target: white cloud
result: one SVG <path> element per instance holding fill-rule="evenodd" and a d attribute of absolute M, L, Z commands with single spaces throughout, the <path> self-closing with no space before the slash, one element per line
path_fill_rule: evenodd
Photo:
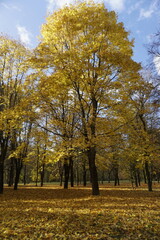
<path fill-rule="evenodd" d="M 18 6 L 11 4 L 7 4 L 3 2 L 2 1 L 1 5 L 8 10 L 15 10 L 20 12 L 21 10 Z"/>
<path fill-rule="evenodd" d="M 116 11 L 123 11 L 125 7 L 125 1 L 127 0 L 104 0 L 105 3 L 110 5 L 111 8 Z"/>
<path fill-rule="evenodd" d="M 141 4 L 142 6 L 143 0 L 140 1 L 130 7 L 128 11 L 128 14 L 130 14 L 134 11 L 136 11 L 139 7 L 140 9 Z"/>
<path fill-rule="evenodd" d="M 152 17 L 153 13 L 155 13 L 157 9 L 158 5 L 158 0 L 153 0 L 148 9 L 146 10 L 143 8 L 141 8 L 139 18 L 139 20 L 142 20 L 143 19 Z"/>
<path fill-rule="evenodd" d="M 15 5 L 12 5 L 12 9 L 16 10 L 20 12 L 22 11 L 20 8 Z"/>
<path fill-rule="evenodd" d="M 2 2 L 1 4 L 4 8 L 9 9 L 10 9 L 9 5 L 6 4 Z"/>
<path fill-rule="evenodd" d="M 72 0 L 46 0 L 47 4 L 47 12 L 53 12 L 54 9 L 64 7 L 62 6 L 67 5 L 76 1 Z M 120 11 L 124 10 L 125 6 L 125 1 L 127 0 L 95 0 L 95 2 L 104 2 L 109 5 L 110 5 L 110 7 L 116 11 Z"/>
<path fill-rule="evenodd" d="M 146 18 L 150 18 L 154 12 L 155 11 L 151 8 L 148 10 L 141 9 L 139 18 L 140 20 Z"/>
<path fill-rule="evenodd" d="M 155 65 L 156 70 L 159 76 L 160 74 L 160 56 L 155 56 L 153 60 L 153 61 Z"/>
<path fill-rule="evenodd" d="M 154 36 L 156 35 L 152 34 L 150 34 L 146 36 L 147 42 L 149 43 L 153 42 Z"/>
<path fill-rule="evenodd" d="M 56 8 L 60 8 L 67 4 L 69 4 L 73 2 L 73 0 L 46 0 L 47 2 L 47 12 L 51 13 L 49 12 L 51 12 Z"/>
<path fill-rule="evenodd" d="M 31 38 L 32 34 L 23 26 L 18 25 L 16 26 L 18 33 L 18 34 L 20 38 L 21 42 L 27 45 L 31 45 Z"/>

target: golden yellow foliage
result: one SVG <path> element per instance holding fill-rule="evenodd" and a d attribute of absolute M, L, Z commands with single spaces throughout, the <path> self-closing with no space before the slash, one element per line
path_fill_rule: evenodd
<path fill-rule="evenodd" d="M 1 239 L 15 239 L 19 240 L 24 239 L 37 239 L 50 240 L 54 239 L 67 240 L 98 240 L 102 239 L 109 240 L 117 239 L 126 240 L 143 240 L 141 239 L 150 240 L 159 240 L 160 234 L 159 224 L 160 222 L 160 212 L 159 208 L 160 202 L 160 189 L 159 185 L 155 185 L 157 191 L 151 193 L 146 190 L 146 185 L 137 190 L 132 189 L 128 184 L 124 184 L 120 187 L 114 188 L 110 185 L 100 187 L 101 191 L 101 196 L 97 197 L 90 196 L 91 189 L 88 187 L 84 188 L 78 187 L 66 190 L 53 186 L 41 188 L 29 187 L 22 187 L 16 192 L 10 189 L 6 188 L 3 196 L 0 196 L 0 223 L 1 221 L 0 236 Z"/>

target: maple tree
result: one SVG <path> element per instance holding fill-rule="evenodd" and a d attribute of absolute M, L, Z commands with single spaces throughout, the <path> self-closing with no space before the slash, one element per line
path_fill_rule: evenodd
<path fill-rule="evenodd" d="M 131 160 L 130 162 L 132 167 L 131 167 L 134 175 L 136 186 L 138 186 L 138 181 L 140 185 L 139 169 L 144 169 L 146 175 L 148 186 L 148 190 L 152 192 L 152 176 L 153 172 L 152 169 L 155 163 L 158 159 L 159 151 L 157 144 L 157 138 L 154 133 L 154 129 L 157 128 L 157 104 L 155 107 L 155 101 L 154 97 L 155 87 L 151 81 L 149 82 L 142 76 L 141 83 L 138 87 L 133 96 L 130 96 L 131 101 L 129 105 L 133 115 L 135 116 L 131 124 L 127 126 L 126 132 L 128 135 L 128 143 L 126 143 L 126 148 Z"/>
<path fill-rule="evenodd" d="M 124 28 L 123 24 L 118 22 L 115 12 L 110 12 L 105 8 L 104 4 L 97 4 L 91 1 L 78 2 L 73 5 L 67 6 L 59 10 L 48 16 L 46 22 L 42 27 L 41 34 L 42 34 L 41 41 L 35 52 L 37 56 L 32 60 L 39 70 L 44 72 L 48 69 L 46 76 L 40 80 L 45 82 L 52 81 L 53 87 L 49 90 L 57 88 L 60 80 L 62 88 L 69 89 L 71 98 L 76 98 L 76 106 L 75 110 L 81 121 L 81 136 L 83 139 L 88 160 L 92 185 L 92 195 L 99 195 L 97 170 L 96 165 L 96 154 L 98 141 L 104 141 L 102 136 L 106 131 L 106 125 L 105 120 L 109 115 L 114 113 L 113 106 L 124 100 L 125 96 L 125 91 L 121 94 L 119 94 L 122 88 L 131 89 L 134 84 L 138 84 L 139 75 L 138 72 L 141 66 L 132 60 L 132 53 L 133 41 L 128 40 L 128 33 Z M 120 126 L 120 121 L 116 123 Z M 100 134 L 98 137 L 98 130 Z"/>

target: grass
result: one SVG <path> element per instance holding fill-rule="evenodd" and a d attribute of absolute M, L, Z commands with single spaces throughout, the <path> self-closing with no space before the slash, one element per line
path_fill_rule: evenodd
<path fill-rule="evenodd" d="M 160 185 L 154 185 L 154 192 L 148 192 L 146 186 L 136 189 L 132 189 L 126 182 L 122 186 L 116 187 L 109 185 L 100 186 L 101 196 L 91 196 L 91 191 L 90 187 L 76 187 L 71 189 L 65 190 L 57 186 L 46 186 L 42 188 L 38 187 L 21 187 L 17 192 L 10 188 L 5 188 L 4 194 L 0 196 L 0 239 L 14 239 L 23 240 L 21 239 L 34 240 L 42 239 L 54 240 L 59 239 L 63 240 L 67 239 L 90 240 L 94 239 L 101 240 L 110 240 L 114 239 L 131 240 L 160 240 Z"/>

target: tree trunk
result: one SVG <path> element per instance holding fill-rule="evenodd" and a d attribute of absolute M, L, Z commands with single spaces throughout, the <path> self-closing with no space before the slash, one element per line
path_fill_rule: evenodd
<path fill-rule="evenodd" d="M 105 183 L 104 182 L 104 171 L 102 171 L 101 178 L 101 184 Z"/>
<path fill-rule="evenodd" d="M 60 175 L 60 186 L 62 186 L 63 182 L 63 170 L 62 173 Z"/>
<path fill-rule="evenodd" d="M 45 163 L 42 164 L 41 177 L 41 188 L 43 185 L 44 181 L 45 167 Z"/>
<path fill-rule="evenodd" d="M 145 167 L 147 182 L 148 186 L 148 190 L 151 191 L 152 191 L 152 180 L 151 173 L 150 173 L 148 161 L 145 161 Z"/>
<path fill-rule="evenodd" d="M 143 173 L 144 181 L 145 185 L 147 182 L 145 169 L 143 169 Z"/>
<path fill-rule="evenodd" d="M 160 173 L 158 171 L 157 176 L 157 182 L 160 183 Z"/>
<path fill-rule="evenodd" d="M 14 186 L 14 190 L 17 190 L 18 189 L 18 185 L 20 177 L 20 175 L 22 167 L 22 160 L 20 159 L 15 159 L 15 165 L 16 167 L 15 171 L 16 169 L 15 181 Z"/>
<path fill-rule="evenodd" d="M 68 189 L 69 173 L 69 164 L 68 163 L 64 163 L 64 189 Z"/>
<path fill-rule="evenodd" d="M 0 194 L 4 193 L 3 192 L 3 181 L 4 167 L 4 162 L 0 160 Z"/>
<path fill-rule="evenodd" d="M 63 182 L 63 166 L 61 161 L 58 161 L 58 166 L 60 179 L 60 186 L 62 186 Z"/>
<path fill-rule="evenodd" d="M 115 170 L 115 183 L 114 184 L 115 186 L 120 185 L 119 180 L 118 171 L 118 167 L 116 167 Z"/>
<path fill-rule="evenodd" d="M 24 165 L 24 171 L 23 182 L 25 186 L 26 184 L 26 177 L 27 171 L 27 167 L 28 166 Z"/>
<path fill-rule="evenodd" d="M 73 160 L 72 155 L 69 159 L 69 163 L 70 173 L 70 177 L 71 187 L 74 187 L 74 177 L 73 164 Z"/>
<path fill-rule="evenodd" d="M 138 184 L 140 187 L 141 184 L 141 180 L 140 171 L 141 170 L 137 169 L 137 174 Z"/>
<path fill-rule="evenodd" d="M 136 169 L 134 169 L 134 176 L 135 182 L 135 186 L 138 187 L 138 180 L 137 176 Z"/>
<path fill-rule="evenodd" d="M 0 131 L 0 138 L 1 142 L 0 147 L 0 154 L 1 152 L 0 157 L 0 194 L 4 193 L 3 192 L 4 184 L 4 163 L 6 156 L 8 145 L 9 136 L 8 136 L 5 138 L 3 138 L 3 131 Z"/>
<path fill-rule="evenodd" d="M 97 195 L 101 194 L 99 192 L 98 177 L 97 170 L 95 163 L 96 152 L 96 148 L 94 147 L 90 147 L 88 151 L 87 152 L 89 163 L 89 167 L 91 180 L 92 188 L 92 195 Z"/>
<path fill-rule="evenodd" d="M 111 181 L 111 174 L 112 170 L 110 171 L 109 169 L 108 174 L 108 183 L 112 182 Z"/>
<path fill-rule="evenodd" d="M 10 165 L 9 174 L 8 185 L 9 187 L 13 186 L 14 178 L 14 160 L 15 159 L 11 158 Z"/>
<path fill-rule="evenodd" d="M 87 185 L 86 176 L 86 167 L 84 162 L 83 167 L 83 186 L 86 186 Z"/>
<path fill-rule="evenodd" d="M 76 170 L 76 183 L 78 187 L 80 182 L 79 175 L 79 166 L 77 161 Z"/>
<path fill-rule="evenodd" d="M 39 157 L 37 157 L 36 166 L 36 186 L 38 186 L 38 182 L 39 168 Z"/>

